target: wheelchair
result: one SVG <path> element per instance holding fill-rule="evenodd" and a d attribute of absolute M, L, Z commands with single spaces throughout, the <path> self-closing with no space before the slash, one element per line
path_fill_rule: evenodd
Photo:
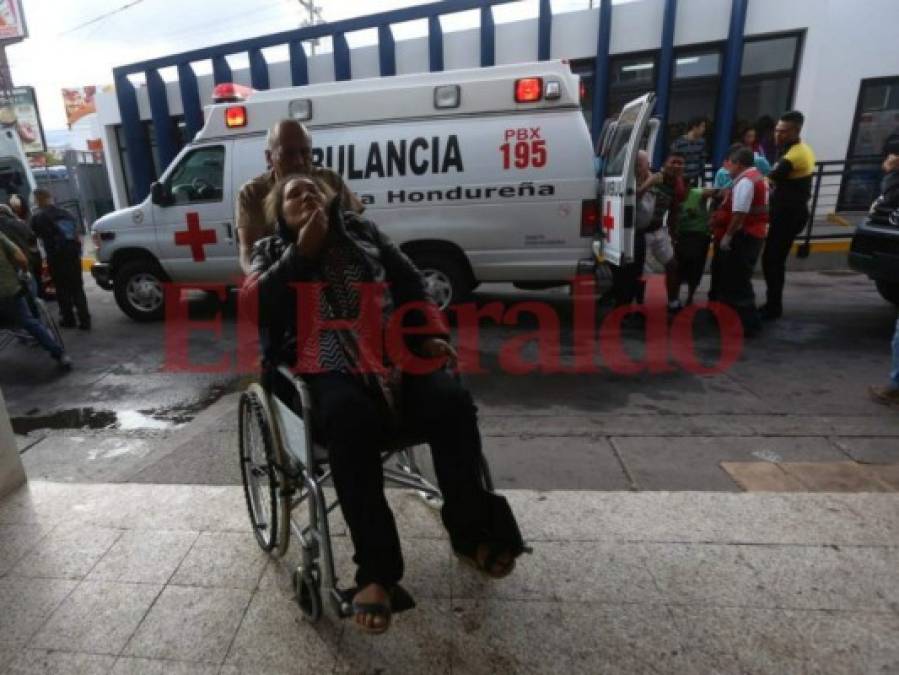
<path fill-rule="evenodd" d="M 64 341 L 60 330 L 54 318 L 43 300 L 32 294 L 30 276 L 22 274 L 20 278 L 22 289 L 32 313 L 48 330 L 60 346 L 64 349 Z M 12 318 L 0 317 L 0 352 L 11 344 L 16 343 L 31 346 L 39 346 L 37 340 Z"/>
<path fill-rule="evenodd" d="M 295 598 L 305 618 L 313 623 L 321 617 L 324 597 L 339 619 L 352 616 L 352 598 L 355 588 L 340 588 L 336 574 L 328 517 L 339 504 L 336 498 L 328 505 L 322 485 L 330 478 L 327 449 L 313 439 L 313 409 L 311 393 L 306 383 L 285 366 L 280 366 L 276 372 L 293 386 L 301 409 L 300 413 L 258 383 L 251 384 L 241 397 L 239 405 L 239 446 L 241 473 L 251 526 L 259 546 L 270 555 L 285 556 L 293 535 L 301 548 L 301 563 L 293 572 L 292 579 Z M 425 441 L 412 437 L 396 437 L 381 451 L 385 484 L 413 490 L 431 507 L 438 508 L 442 505 L 441 491 L 424 477 L 416 460 L 415 449 Z M 486 490 L 493 491 L 493 483 L 485 458 L 481 455 L 482 476 Z M 295 516 L 305 501 L 306 517 Z M 396 459 L 396 468 L 387 464 Z"/>

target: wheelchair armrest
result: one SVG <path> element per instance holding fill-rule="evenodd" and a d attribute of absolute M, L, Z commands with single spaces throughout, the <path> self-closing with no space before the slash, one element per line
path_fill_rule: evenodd
<path fill-rule="evenodd" d="M 277 369 L 279 374 L 292 383 L 296 389 L 300 397 L 301 404 L 303 411 L 303 418 L 308 420 L 312 409 L 312 396 L 307 384 L 302 378 L 285 365 L 280 365 Z"/>

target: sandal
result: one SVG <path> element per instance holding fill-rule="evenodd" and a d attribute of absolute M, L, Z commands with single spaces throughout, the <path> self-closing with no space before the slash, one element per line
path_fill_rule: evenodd
<path fill-rule="evenodd" d="M 471 555 L 461 553 L 456 550 L 456 556 L 463 562 L 473 567 L 486 576 L 492 579 L 500 579 L 506 577 L 514 570 L 516 563 L 515 557 L 509 550 L 501 548 L 497 544 L 483 543 L 476 547 Z M 504 556 L 508 556 L 510 560 L 504 561 L 500 559 Z"/>
<path fill-rule="evenodd" d="M 415 608 L 416 604 L 411 595 L 401 585 L 397 584 L 389 589 L 385 589 L 388 599 L 386 603 L 367 603 L 357 602 L 352 599 L 361 589 L 356 587 L 340 592 L 343 598 L 350 602 L 354 618 L 360 615 L 370 615 L 374 617 L 380 617 L 384 620 L 380 625 L 372 626 L 367 626 L 357 621 L 353 621 L 360 630 L 366 633 L 375 635 L 384 633 L 390 626 L 392 615 Z"/>

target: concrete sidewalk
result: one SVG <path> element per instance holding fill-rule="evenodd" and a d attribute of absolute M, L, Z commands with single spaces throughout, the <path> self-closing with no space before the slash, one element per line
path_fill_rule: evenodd
<path fill-rule="evenodd" d="M 899 495 L 657 492 L 507 491 L 535 554 L 521 558 L 514 576 L 488 583 L 452 557 L 436 513 L 410 493 L 390 493 L 406 551 L 406 583 L 419 608 L 397 617 L 389 634 L 372 639 L 326 613 L 316 626 L 304 622 L 288 585 L 295 549 L 284 563 L 270 560 L 255 547 L 240 487 L 130 484 L 67 484 L 35 481 L 0 503 L 0 673 L 299 673 L 356 672 L 461 673 L 899 673 Z M 335 543 L 344 582 L 351 580 L 350 546 L 338 514 L 334 516 Z"/>

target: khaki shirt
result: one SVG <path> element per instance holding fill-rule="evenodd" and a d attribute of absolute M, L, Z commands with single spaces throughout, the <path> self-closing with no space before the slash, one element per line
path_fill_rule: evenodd
<path fill-rule="evenodd" d="M 249 274 L 252 246 L 260 239 L 275 233 L 275 223 L 268 223 L 264 211 L 264 203 L 265 199 L 277 181 L 272 171 L 268 171 L 244 184 L 238 194 L 235 218 L 240 247 L 240 263 L 244 273 Z M 308 175 L 327 184 L 335 193 L 340 195 L 345 209 L 360 213 L 364 212 L 364 205 L 346 185 L 338 173 L 326 168 L 313 167 Z"/>

